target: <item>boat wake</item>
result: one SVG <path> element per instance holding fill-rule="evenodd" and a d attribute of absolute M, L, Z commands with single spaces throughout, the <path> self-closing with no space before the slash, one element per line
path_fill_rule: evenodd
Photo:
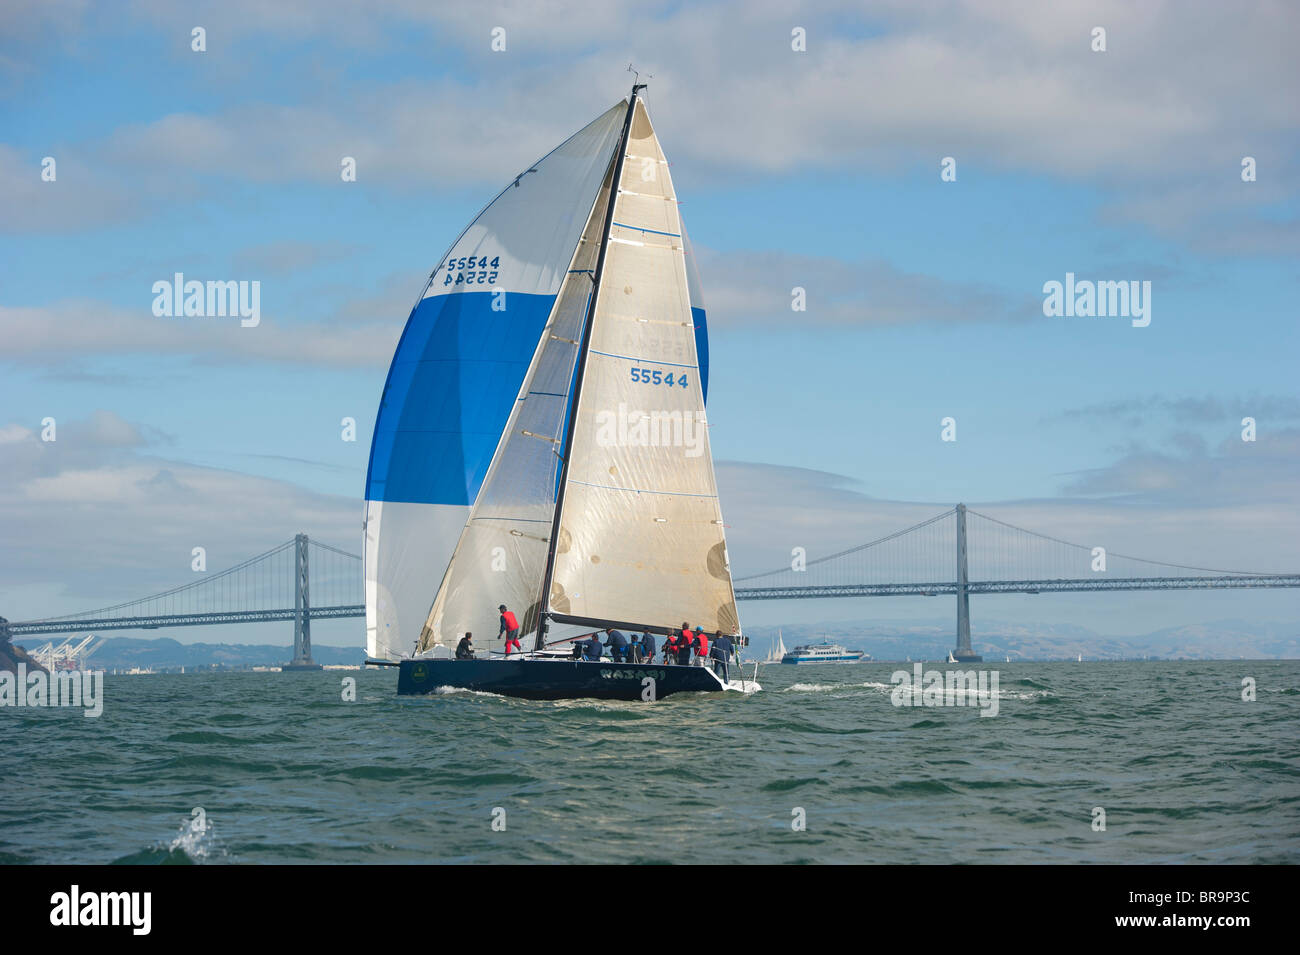
<path fill-rule="evenodd" d="M 501 694 L 476 690 L 468 688 L 445 685 L 435 688 L 430 695 L 437 696 L 466 696 L 490 698 L 501 700 L 507 699 Z"/>
<path fill-rule="evenodd" d="M 900 689 L 898 684 L 870 681 L 864 683 L 846 684 L 794 683 L 781 692 L 796 692 L 805 693 L 812 692 L 848 691 L 866 689 L 881 693 L 888 696 Z M 1018 690 L 999 687 L 995 695 L 999 700 L 1033 700 L 1055 695 L 1046 690 Z M 978 690 L 962 688 L 943 689 L 943 698 L 947 701 L 958 699 L 978 699 Z M 908 685 L 901 688 L 903 693 L 909 697 L 915 693 L 920 694 L 924 690 Z"/>

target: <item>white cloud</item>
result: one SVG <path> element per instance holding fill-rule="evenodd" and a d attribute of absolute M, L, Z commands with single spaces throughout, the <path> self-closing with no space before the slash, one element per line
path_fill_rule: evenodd
<path fill-rule="evenodd" d="M 0 232 L 24 233 L 75 230 L 110 224 L 139 216 L 148 210 L 137 206 L 131 185 L 122 182 L 96 162 L 72 149 L 52 147 L 48 154 L 25 156 L 16 148 L 0 143 Z M 55 181 L 42 180 L 42 163 L 47 155 L 55 160 Z"/>
<path fill-rule="evenodd" d="M 390 360 L 413 296 L 407 293 L 399 306 L 387 297 L 346 303 L 341 313 L 327 320 L 308 322 L 286 319 L 282 314 L 264 312 L 259 326 L 243 328 L 238 318 L 162 318 L 153 316 L 146 301 L 139 309 L 128 310 L 85 300 L 60 301 L 42 306 L 12 307 L 0 305 L 0 360 L 59 366 L 88 355 L 127 354 L 184 354 L 209 363 L 247 359 L 344 367 L 385 367 Z"/>
<path fill-rule="evenodd" d="M 353 499 L 316 493 L 289 483 L 166 459 L 153 448 L 129 441 L 124 431 L 142 435 L 149 430 L 104 410 L 88 420 L 60 422 L 57 442 L 43 442 L 31 431 L 24 439 L 0 445 L 0 540 L 0 574 L 5 602 L 0 615 L 13 620 L 77 612 L 155 593 L 192 580 L 192 548 L 205 547 L 210 571 L 222 570 L 305 531 L 323 541 L 356 553 L 361 543 L 361 504 Z M 16 433 L 16 426 L 8 424 L 3 433 Z"/>
<path fill-rule="evenodd" d="M 291 44 L 319 44 L 324 57 L 381 49 L 385 30 L 427 32 L 431 46 L 451 44 L 461 65 L 450 75 L 366 85 L 362 80 L 295 103 L 239 102 L 214 112 L 174 114 L 134 124 L 76 151 L 110 161 L 113 181 L 145 196 L 183 192 L 195 174 L 258 182 L 337 182 L 340 157 L 357 157 L 362 183 L 396 189 L 497 186 L 624 93 L 628 59 L 655 74 L 648 96 L 670 155 L 701 184 L 791 170 L 935 168 L 941 156 L 955 156 L 968 177 L 982 168 L 1051 176 L 1102 186 L 1104 214 L 1225 252 L 1254 235 L 1261 250 L 1295 246 L 1300 228 L 1267 210 L 1295 195 L 1294 129 L 1300 116 L 1290 42 L 1300 24 L 1300 11 L 1284 3 L 1226 7 L 1213 3 L 1011 3 L 989 2 L 830 4 L 799 10 L 774 2 L 694 5 L 578 3 L 434 7 L 400 0 L 370 3 L 225 3 L 180 12 L 161 2 L 136 4 L 139 19 L 174 33 L 200 19 L 209 24 L 219 58 L 240 38 L 265 34 Z M 100 201 L 83 201 L 86 224 L 152 206 L 125 207 L 106 184 Z M 1261 182 L 1241 184 L 1238 163 L 1248 153 L 1261 161 Z M 21 228 L 66 227 L 65 218 L 28 214 Z M 509 32 L 507 53 L 489 52 L 489 31 L 500 24 Z M 808 29 L 808 52 L 792 53 L 788 37 L 794 24 Z M 1108 52 L 1090 51 L 1090 30 L 1098 24 L 1108 29 Z M 260 64 L 241 48 L 240 68 L 255 76 Z M 1219 219 L 1231 228 L 1205 228 Z"/>
<path fill-rule="evenodd" d="M 717 252 L 696 247 L 701 272 L 706 276 L 703 295 L 712 320 L 736 324 L 779 323 L 864 325 L 918 322 L 981 322 L 1031 319 L 1041 315 L 1041 300 L 1036 297 L 1015 298 L 990 285 L 946 280 L 936 276 L 907 272 L 881 260 L 858 262 L 773 251 Z M 806 311 L 792 311 L 793 288 L 804 288 Z"/>
<path fill-rule="evenodd" d="M 17 424 L 13 424 L 0 427 L 0 445 L 9 444 L 15 444 L 26 441 L 32 437 L 33 433 L 31 430 Z"/>
<path fill-rule="evenodd" d="M 1114 553 L 1176 564 L 1267 573 L 1294 573 L 1300 568 L 1294 541 L 1300 537 L 1300 490 L 1294 478 L 1300 471 L 1300 431 L 1290 430 L 1271 436 L 1267 444 L 1226 441 L 1211 451 L 1190 448 L 1175 454 L 1136 449 L 1087 474 L 1072 476 L 1058 497 L 1029 500 L 965 501 L 970 508 L 1011 524 L 1078 544 L 1102 544 Z M 853 478 L 799 467 L 719 460 L 716 466 L 734 574 L 743 576 L 790 567 L 793 547 L 804 547 L 809 561 L 892 534 L 952 507 L 955 502 L 902 501 L 873 498 Z"/>

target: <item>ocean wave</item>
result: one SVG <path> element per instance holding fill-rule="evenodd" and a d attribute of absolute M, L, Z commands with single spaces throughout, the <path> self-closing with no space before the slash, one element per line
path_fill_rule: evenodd
<path fill-rule="evenodd" d="M 899 684 L 871 681 L 860 683 L 829 684 L 797 683 L 786 688 L 781 692 L 825 692 L 839 690 L 867 689 L 889 695 L 900 688 Z M 995 695 L 1000 700 L 1037 700 L 1056 696 L 1048 690 L 1020 690 L 1006 688 L 999 686 Z M 973 690 L 963 687 L 946 688 L 942 690 L 945 700 L 960 698 L 976 699 L 981 695 L 978 689 Z M 924 689 L 909 684 L 901 687 L 902 692 L 909 696 L 918 693 L 923 693 Z M 935 693 L 933 687 L 930 692 Z"/>
<path fill-rule="evenodd" d="M 147 848 L 112 860 L 113 865 L 190 865 L 224 861 L 230 857 L 228 851 L 217 842 L 214 828 L 205 811 L 196 809 L 190 818 L 184 820 L 175 836 L 168 842 L 159 842 Z"/>

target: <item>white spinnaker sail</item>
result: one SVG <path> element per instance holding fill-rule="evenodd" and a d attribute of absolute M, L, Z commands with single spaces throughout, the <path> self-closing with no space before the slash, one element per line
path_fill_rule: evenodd
<path fill-rule="evenodd" d="M 521 625 L 521 636 L 535 632 L 541 583 L 552 525 L 569 397 L 603 231 L 614 157 L 584 229 L 549 322 L 539 340 L 535 356 L 497 452 L 437 594 L 419 647 L 423 652 L 435 644 L 451 646 L 467 631 L 476 632 L 475 645 L 481 649 L 502 650 L 495 609 L 502 602 L 512 609 Z M 569 635 L 567 630 L 551 630 L 551 642 Z M 532 639 L 523 644 L 532 650 Z"/>
<path fill-rule="evenodd" d="M 487 474 L 577 245 L 621 134 L 626 106 L 619 103 L 526 170 L 479 214 L 443 258 L 408 320 L 391 365 L 375 428 L 366 492 L 365 575 L 367 650 L 371 657 L 399 658 L 413 650 L 460 535 Z M 484 612 L 484 624 L 495 622 L 495 599 Z"/>
<path fill-rule="evenodd" d="M 576 415 L 549 606 L 552 612 L 572 617 L 652 625 L 676 625 L 683 621 L 706 629 L 737 633 L 739 628 L 706 425 L 680 218 L 668 166 L 643 103 L 638 100 L 631 125 Z"/>

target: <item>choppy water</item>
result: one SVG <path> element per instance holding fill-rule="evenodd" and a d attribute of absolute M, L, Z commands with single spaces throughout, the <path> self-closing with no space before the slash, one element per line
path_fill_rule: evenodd
<path fill-rule="evenodd" d="M 890 704 L 890 664 L 765 666 L 761 694 L 671 698 L 656 704 L 519 701 L 469 693 L 397 699 L 394 672 L 108 676 L 104 716 L 88 720 L 74 710 L 0 709 L 0 862 L 128 863 L 421 862 L 1300 862 L 1300 661 L 1283 662 L 1000 664 L 999 716 L 981 719 L 976 708 L 900 708 Z M 358 678 L 358 702 L 341 701 L 344 676 Z M 1258 680 L 1258 701 L 1241 701 L 1242 677 Z M 1092 831 L 1092 809 L 1106 810 L 1106 832 Z M 199 833 L 188 820 L 201 806 L 209 828 Z M 505 810 L 505 831 L 492 831 L 494 806 Z M 806 831 L 791 828 L 797 807 L 806 814 Z"/>

